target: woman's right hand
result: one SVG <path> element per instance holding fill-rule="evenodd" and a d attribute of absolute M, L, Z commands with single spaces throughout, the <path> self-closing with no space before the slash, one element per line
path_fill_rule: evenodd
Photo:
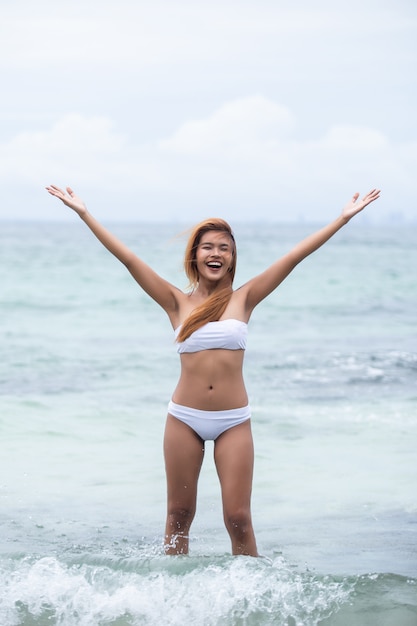
<path fill-rule="evenodd" d="M 52 195 L 58 198 L 66 205 L 75 211 L 78 215 L 82 216 L 87 213 L 87 209 L 84 203 L 73 191 L 70 187 L 66 187 L 66 192 L 59 188 L 54 185 L 46 186 L 46 190 Z"/>

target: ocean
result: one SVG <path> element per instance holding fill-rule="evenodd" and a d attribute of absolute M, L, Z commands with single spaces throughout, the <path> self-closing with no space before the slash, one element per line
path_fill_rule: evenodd
<path fill-rule="evenodd" d="M 140 290 L 123 267 L 99 244 L 75 215 L 71 222 L 0 223 L 0 626 L 173 626 L 191 624 L 206 626 L 417 626 L 417 224 L 371 224 L 359 216 L 301 265 L 251 316 L 244 376 L 250 398 L 256 458 L 252 506 L 260 558 L 232 557 L 222 516 L 212 443 L 208 442 L 200 482 L 197 514 L 192 529 L 189 556 L 165 557 L 162 544 L 165 515 L 165 479 L 161 444 L 167 405 L 180 372 L 173 333 L 165 313 Z M 185 224 L 115 223 L 109 227 L 164 277 L 185 289 L 182 258 Z M 261 271 L 317 226 L 306 224 L 240 223 L 234 225 L 238 248 L 237 286 Z"/>

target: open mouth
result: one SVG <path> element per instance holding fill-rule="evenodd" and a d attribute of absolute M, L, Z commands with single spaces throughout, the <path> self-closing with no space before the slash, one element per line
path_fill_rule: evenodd
<path fill-rule="evenodd" d="M 222 265 L 220 262 L 216 262 L 212 261 L 214 262 L 209 262 L 206 264 L 209 268 L 214 269 L 219 269 L 223 266 Z"/>

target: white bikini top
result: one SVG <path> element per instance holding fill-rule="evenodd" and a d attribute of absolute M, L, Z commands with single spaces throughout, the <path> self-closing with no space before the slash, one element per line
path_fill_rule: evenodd
<path fill-rule="evenodd" d="M 177 344 L 177 352 L 181 354 L 184 353 L 192 353 L 212 349 L 245 350 L 247 341 L 248 331 L 248 326 L 245 322 L 231 318 L 207 323 L 195 331 L 184 341 Z M 175 331 L 175 338 L 180 333 L 181 325 Z"/>

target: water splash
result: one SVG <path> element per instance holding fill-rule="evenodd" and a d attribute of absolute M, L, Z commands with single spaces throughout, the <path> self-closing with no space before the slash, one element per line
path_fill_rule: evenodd
<path fill-rule="evenodd" d="M 1 577 L 2 601 L 0 608 L 0 622 L 9 626 L 52 624 L 64 624 L 68 626 L 91 626 L 95 624 L 142 626 L 162 624 L 169 626 L 190 624 L 247 626 L 265 624 L 285 624 L 289 626 L 316 626 L 319 622 L 338 610 L 339 606 L 348 600 L 353 585 L 345 580 L 317 576 L 309 572 L 296 571 L 280 557 L 271 562 L 245 557 L 146 557 L 142 555 L 139 559 L 117 560 L 98 558 L 98 565 L 90 556 L 90 562 L 66 563 L 54 557 L 30 558 L 10 562 Z"/>

